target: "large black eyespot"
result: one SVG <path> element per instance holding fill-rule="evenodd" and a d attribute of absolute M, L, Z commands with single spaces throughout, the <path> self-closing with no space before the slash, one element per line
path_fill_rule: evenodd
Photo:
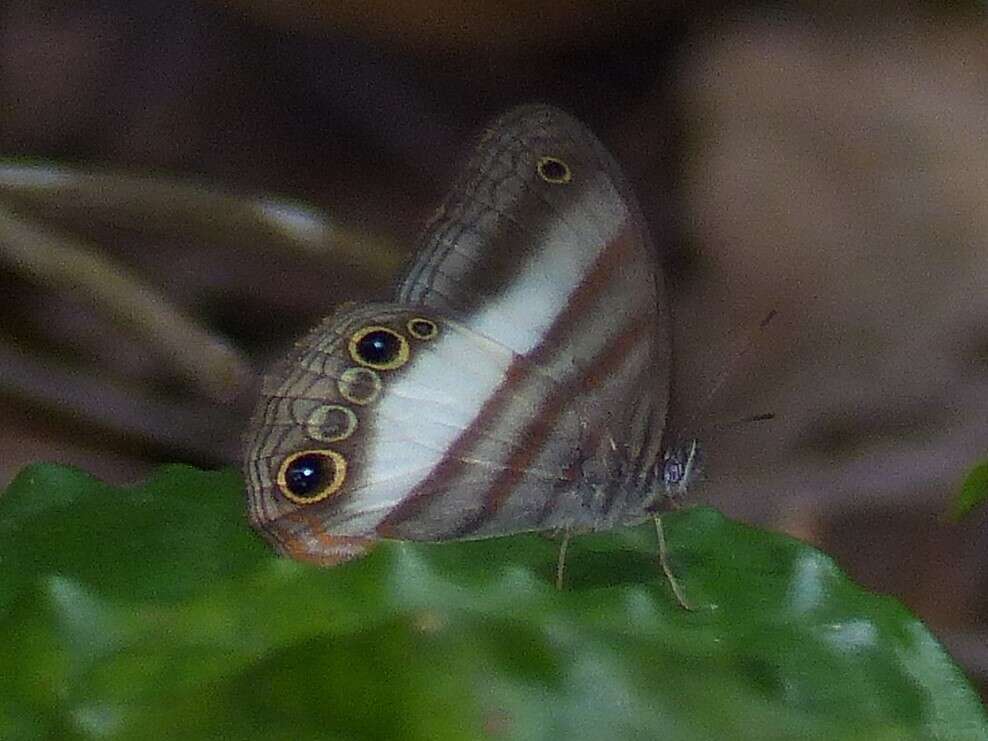
<path fill-rule="evenodd" d="M 363 336 L 357 344 L 357 352 L 361 359 L 367 362 L 375 364 L 388 364 L 396 358 L 400 350 L 400 342 L 393 334 L 383 331 L 375 331 Z"/>
<path fill-rule="evenodd" d="M 389 328 L 381 326 L 369 326 L 358 331 L 351 337 L 349 345 L 351 357 L 357 362 L 368 367 L 380 370 L 390 370 L 401 366 L 408 360 L 409 354 L 408 341 L 400 334 Z"/>
<path fill-rule="evenodd" d="M 550 156 L 545 156 L 540 158 L 537 164 L 537 171 L 541 178 L 547 182 L 554 184 L 562 184 L 570 182 L 572 175 L 570 167 L 562 160 L 558 158 Z"/>
<path fill-rule="evenodd" d="M 283 461 L 278 473 L 277 483 L 282 494 L 292 501 L 299 504 L 309 504 L 321 501 L 336 493 L 342 486 L 346 477 L 346 459 L 334 450 L 309 450 L 290 455 Z"/>

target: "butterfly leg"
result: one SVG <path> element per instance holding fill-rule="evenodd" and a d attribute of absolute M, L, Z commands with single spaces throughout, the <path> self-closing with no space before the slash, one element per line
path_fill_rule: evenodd
<path fill-rule="evenodd" d="M 677 600 L 681 607 L 692 612 L 695 608 L 686 601 L 681 585 L 673 573 L 668 561 L 668 550 L 660 515 L 655 515 L 654 518 L 656 529 L 658 545 L 659 561 L 661 567 Z"/>
<path fill-rule="evenodd" d="M 562 591 L 563 587 L 563 583 L 565 560 L 567 549 L 570 538 L 570 531 L 566 530 L 563 534 L 561 542 L 557 562 L 555 586 L 558 591 Z"/>

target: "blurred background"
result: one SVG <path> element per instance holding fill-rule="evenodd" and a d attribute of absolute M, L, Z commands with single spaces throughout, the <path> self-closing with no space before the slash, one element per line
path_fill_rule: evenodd
<path fill-rule="evenodd" d="M 898 597 L 929 624 L 984 692 L 988 675 L 988 521 L 983 513 L 957 526 L 942 518 L 967 469 L 988 453 L 988 27 L 983 3 L 798 3 L 792 4 L 623 2 L 412 4 L 177 0 L 171 3 L 8 0 L 0 8 L 0 461 L 0 486 L 29 461 L 50 460 L 77 465 L 113 483 L 135 482 L 161 461 L 234 464 L 258 375 L 305 329 L 343 300 L 388 297 L 395 271 L 486 120 L 518 102 L 548 101 L 574 112 L 601 136 L 634 182 L 666 267 L 676 328 L 675 417 L 705 441 L 707 470 L 693 500 L 818 544 L 866 587 Z M 734 419 L 771 410 L 770 422 L 734 425 Z M 771 308 L 779 315 L 763 332 L 757 325 Z M 709 392 L 729 367 L 726 383 L 712 399 Z"/>

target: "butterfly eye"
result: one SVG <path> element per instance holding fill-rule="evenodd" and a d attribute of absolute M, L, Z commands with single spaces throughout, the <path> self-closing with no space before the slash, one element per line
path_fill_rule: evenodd
<path fill-rule="evenodd" d="M 406 326 L 412 337 L 421 340 L 429 340 L 434 338 L 438 333 L 438 328 L 435 322 L 431 320 L 423 318 L 414 318 L 408 321 Z"/>
<path fill-rule="evenodd" d="M 538 161 L 537 168 L 538 173 L 544 181 L 554 184 L 564 184 L 570 182 L 572 177 L 572 173 L 569 167 L 564 161 L 552 156 L 545 156 Z"/>
<path fill-rule="evenodd" d="M 298 504 L 312 504 L 323 500 L 338 492 L 346 479 L 346 461 L 343 456 L 333 450 L 309 450 L 290 455 L 282 462 L 277 479 L 278 486 L 284 496 Z"/>
<path fill-rule="evenodd" d="M 369 326 L 358 331 L 350 339 L 349 348 L 351 357 L 362 365 L 379 370 L 389 370 L 397 368 L 405 364 L 409 356 L 409 349 L 407 340 L 401 335 L 389 328 L 380 326 Z"/>

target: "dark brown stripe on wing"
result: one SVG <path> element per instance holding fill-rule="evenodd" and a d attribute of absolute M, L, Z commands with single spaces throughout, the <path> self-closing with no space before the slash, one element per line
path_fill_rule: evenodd
<path fill-rule="evenodd" d="M 527 356 L 516 356 L 510 365 L 501 384 L 487 400 L 472 423 L 456 440 L 430 475 L 416 486 L 409 495 L 390 512 L 375 529 L 384 537 L 395 536 L 394 528 L 417 515 L 427 504 L 433 492 L 445 488 L 468 464 L 461 461 L 491 425 L 492 421 L 510 401 L 518 387 L 556 352 L 574 328 L 578 328 L 586 311 L 591 307 L 594 299 L 605 286 L 615 268 L 628 258 L 638 232 L 628 221 L 617 234 L 603 249 L 583 279 L 569 296 L 566 304 L 541 342 Z"/>
<path fill-rule="evenodd" d="M 595 358 L 582 374 L 559 386 L 519 437 L 522 445 L 517 447 L 507 462 L 504 469 L 486 493 L 482 508 L 446 536 L 450 539 L 464 537 L 474 532 L 496 513 L 511 494 L 524 472 L 539 455 L 566 406 L 573 398 L 591 391 L 600 384 L 600 379 L 615 371 L 628 357 L 628 353 L 644 333 L 645 327 L 638 318 L 632 317 L 622 330 Z"/>

